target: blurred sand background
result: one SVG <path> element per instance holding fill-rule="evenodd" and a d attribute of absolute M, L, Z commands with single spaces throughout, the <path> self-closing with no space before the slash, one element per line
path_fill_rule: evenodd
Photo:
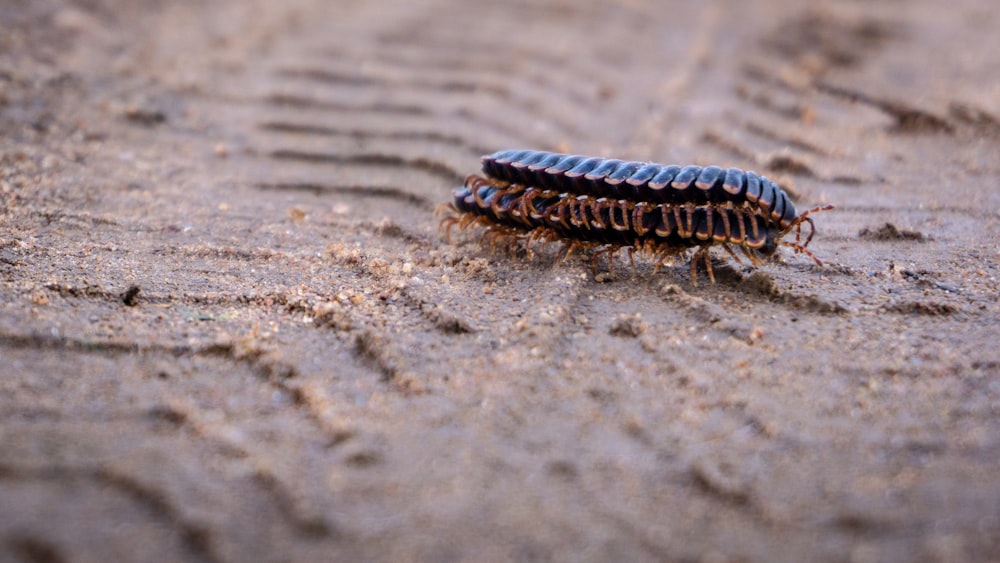
<path fill-rule="evenodd" d="M 1000 550 L 1000 259 L 1000 15 L 990 0 L 910 1 L 442 2 L 5 0 L 0 10 L 0 561 L 548 561 L 996 561 Z M 653 273 L 650 262 L 595 279 L 585 253 L 554 266 L 555 244 L 532 259 L 483 247 L 475 231 L 442 240 L 434 210 L 487 153 L 516 146 L 669 163 L 734 166 L 767 174 L 791 191 L 800 207 L 832 203 L 837 210 L 819 214 L 812 249 L 827 266 L 793 255 L 749 271 L 718 254 L 716 284 L 692 287 L 685 263 Z"/>

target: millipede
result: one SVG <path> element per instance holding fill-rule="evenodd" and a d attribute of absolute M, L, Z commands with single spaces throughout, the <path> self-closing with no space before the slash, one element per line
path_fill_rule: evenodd
<path fill-rule="evenodd" d="M 692 283 L 697 287 L 697 264 L 703 260 L 710 280 L 716 282 L 708 249 L 719 245 L 739 263 L 743 263 L 732 247 L 736 247 L 756 267 L 785 246 L 806 255 L 821 267 L 823 263 L 807 248 L 816 231 L 810 214 L 834 208 L 831 204 L 799 213 L 785 191 L 765 176 L 736 168 L 666 165 L 530 150 L 506 150 L 482 157 L 482 175 L 468 175 L 462 188 L 453 191 L 454 201 L 443 206 L 453 213 L 441 222 L 447 238 L 453 225 L 465 228 L 478 224 L 487 227 L 486 236 L 509 236 L 524 244 L 529 255 L 534 242 L 561 241 L 564 246 L 559 255 L 566 257 L 577 248 L 598 248 L 591 257 L 594 270 L 599 256 L 607 253 L 612 271 L 614 255 L 623 248 L 628 249 L 630 262 L 636 252 L 652 255 L 655 260 L 654 273 L 667 261 L 695 249 L 690 264 Z M 807 222 L 810 228 L 807 237 L 802 240 L 802 225 Z M 795 242 L 781 240 L 795 230 Z"/>

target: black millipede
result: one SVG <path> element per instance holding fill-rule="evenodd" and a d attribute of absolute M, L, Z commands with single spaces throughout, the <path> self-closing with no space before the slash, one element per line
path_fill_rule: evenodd
<path fill-rule="evenodd" d="M 697 247 L 691 262 L 692 283 L 697 286 L 696 264 L 703 259 L 711 281 L 715 281 L 708 248 L 720 244 L 736 261 L 741 262 L 731 247 L 736 245 L 754 266 L 774 255 L 781 245 L 810 257 L 819 266 L 823 263 L 806 248 L 816 232 L 810 213 L 832 209 L 829 205 L 798 213 L 785 191 L 767 177 L 735 168 L 665 165 L 529 150 L 509 150 L 482 157 L 484 176 L 470 175 L 462 188 L 454 191 L 454 202 L 445 206 L 457 213 L 441 222 L 447 232 L 454 223 L 463 228 L 476 224 L 487 226 L 493 235 L 510 235 L 525 242 L 527 252 L 534 241 L 563 241 L 566 256 L 576 248 L 606 246 L 593 254 L 593 265 L 600 254 L 609 254 L 613 269 L 613 256 L 620 248 L 628 248 L 630 260 L 635 252 L 648 253 L 657 259 L 654 272 L 667 260 Z M 801 224 L 808 223 L 811 230 L 803 243 L 801 236 Z M 795 242 L 780 240 L 794 230 Z"/>

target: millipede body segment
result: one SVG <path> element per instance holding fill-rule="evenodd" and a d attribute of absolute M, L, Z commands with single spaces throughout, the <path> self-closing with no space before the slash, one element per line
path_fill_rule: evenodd
<path fill-rule="evenodd" d="M 806 247 L 813 237 L 813 228 L 803 243 L 801 239 L 801 224 L 814 225 L 808 214 L 833 208 L 829 206 L 798 213 L 787 194 L 770 179 L 755 173 L 734 168 L 664 165 L 528 150 L 508 150 L 483 157 L 483 176 L 469 176 L 463 187 L 455 191 L 451 207 L 459 216 L 444 219 L 442 226 L 482 224 L 496 234 L 511 235 L 524 240 L 529 251 L 532 241 L 563 241 L 567 254 L 577 247 L 607 247 L 594 255 L 625 249 L 651 254 L 657 259 L 656 268 L 668 259 L 697 248 L 691 263 L 692 281 L 697 286 L 696 263 L 703 257 L 710 278 L 714 281 L 708 249 L 719 244 L 738 260 L 731 247 L 737 247 L 754 265 L 773 255 L 779 246 L 788 246 L 822 264 Z M 795 243 L 780 240 L 794 229 L 796 233 Z"/>

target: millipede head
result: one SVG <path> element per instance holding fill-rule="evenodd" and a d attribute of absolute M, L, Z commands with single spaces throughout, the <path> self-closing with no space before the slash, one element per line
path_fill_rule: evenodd
<path fill-rule="evenodd" d="M 801 243 L 802 248 L 807 246 L 811 241 L 815 233 L 815 228 L 814 223 L 809 216 L 811 214 L 834 209 L 834 205 L 826 205 L 808 210 L 802 213 L 786 228 L 782 231 L 781 236 L 783 236 L 791 231 L 793 228 L 796 229 L 796 244 L 800 243 L 801 229 L 802 223 L 809 223 L 810 227 L 810 232 L 805 243 Z"/>
<path fill-rule="evenodd" d="M 796 254 L 803 253 L 810 257 L 817 265 L 822 266 L 822 262 L 811 252 L 807 248 L 815 234 L 815 226 L 810 214 L 833 209 L 834 205 L 828 205 L 811 209 L 802 213 L 786 227 L 780 229 L 770 228 L 765 239 L 765 245 L 755 251 L 765 256 L 772 256 L 780 246 L 785 246 L 793 249 Z M 810 230 L 804 242 L 801 237 L 801 231 L 803 223 L 808 223 Z M 779 240 L 794 230 L 796 234 L 794 242 Z"/>

